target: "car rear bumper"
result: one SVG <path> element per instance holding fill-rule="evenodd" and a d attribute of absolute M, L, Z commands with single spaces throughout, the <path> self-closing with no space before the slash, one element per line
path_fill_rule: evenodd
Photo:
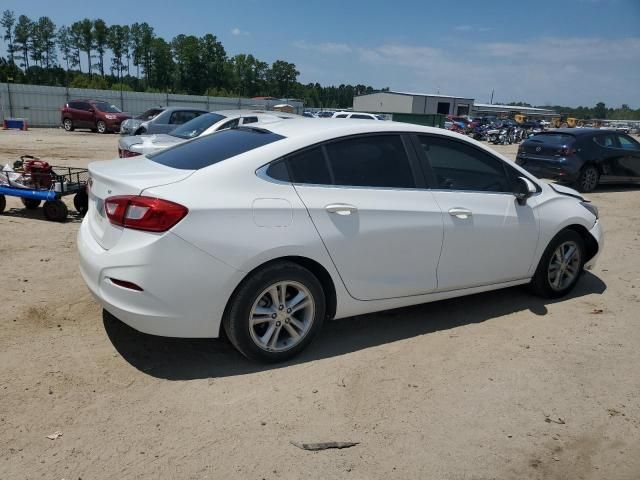
<path fill-rule="evenodd" d="M 77 239 L 81 274 L 91 292 L 109 313 L 133 328 L 144 333 L 162 336 L 187 338 L 218 337 L 221 320 L 228 299 L 243 275 L 239 272 L 198 249 L 171 232 L 159 235 L 126 230 L 117 246 L 109 250 L 104 250 L 93 237 L 89 228 L 87 215 L 82 223 Z M 123 280 L 141 286 L 142 292 L 114 284 L 110 279 Z"/>
<path fill-rule="evenodd" d="M 587 270 L 592 270 L 595 266 L 598 258 L 604 246 L 604 235 L 601 224 L 598 220 L 589 232 L 590 234 L 595 240 L 598 246 L 598 250 L 596 254 L 589 260 L 585 264 L 584 268 Z"/>
<path fill-rule="evenodd" d="M 539 178 L 545 178 L 570 183 L 577 181 L 580 173 L 580 168 L 575 163 L 569 159 L 563 160 L 554 160 L 518 155 L 516 158 L 516 164 L 520 166 L 532 174 Z"/>

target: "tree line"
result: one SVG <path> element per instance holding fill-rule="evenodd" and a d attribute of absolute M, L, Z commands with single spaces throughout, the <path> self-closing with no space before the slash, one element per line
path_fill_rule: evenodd
<path fill-rule="evenodd" d="M 569 107 L 557 105 L 553 106 L 537 106 L 534 108 L 542 108 L 554 110 L 564 116 L 587 120 L 590 119 L 598 119 L 602 120 L 606 119 L 615 120 L 640 120 L 640 109 L 633 109 L 627 104 L 623 104 L 619 107 L 614 108 L 606 106 L 605 102 L 599 102 L 593 107 L 586 107 L 582 106 L 574 107 Z M 534 107 L 530 104 L 525 102 L 511 102 L 507 105 L 527 107 Z"/>
<path fill-rule="evenodd" d="M 195 95 L 294 98 L 303 100 L 310 107 L 341 108 L 351 107 L 354 95 L 374 92 L 373 87 L 362 85 L 345 85 L 324 87 L 317 83 L 301 84 L 298 80 L 299 72 L 294 64 L 283 60 L 277 60 L 270 64 L 248 54 L 228 56 L 222 43 L 212 33 L 201 36 L 180 34 L 168 41 L 155 34 L 153 27 L 144 22 L 127 25 L 107 25 L 103 19 L 85 19 L 58 27 L 47 15 L 34 20 L 24 15 L 16 16 L 13 11 L 5 10 L 0 20 L 7 53 L 6 58 L 0 56 L 0 81 L 34 84 L 117 90 L 182 93 Z"/>

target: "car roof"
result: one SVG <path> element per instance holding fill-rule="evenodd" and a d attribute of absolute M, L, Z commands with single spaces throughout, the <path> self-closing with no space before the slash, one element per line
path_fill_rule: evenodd
<path fill-rule="evenodd" d="M 602 133 L 602 130 L 595 128 L 560 128 L 553 130 L 548 130 L 541 133 L 546 134 L 551 134 L 555 133 L 566 134 L 574 136 L 580 136 L 592 134 L 597 133 Z"/>
<path fill-rule="evenodd" d="M 390 121 L 384 122 L 371 122 L 367 120 L 355 119 L 336 119 L 302 118 L 269 124 L 265 124 L 260 127 L 288 138 L 295 138 L 299 139 L 306 138 L 317 141 L 351 135 L 367 133 L 402 132 L 429 133 L 459 137 L 459 134 L 453 134 L 443 129 L 407 123 Z"/>
<path fill-rule="evenodd" d="M 165 107 L 152 107 L 146 110 L 155 109 L 160 109 L 164 112 L 169 111 L 197 111 L 201 112 L 208 113 L 208 110 L 196 107 L 174 106 L 169 106 Z"/>

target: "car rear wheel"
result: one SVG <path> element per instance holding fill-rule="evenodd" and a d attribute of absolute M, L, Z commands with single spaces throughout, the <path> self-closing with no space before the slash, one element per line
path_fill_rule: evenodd
<path fill-rule="evenodd" d="M 599 173 L 596 167 L 592 165 L 586 165 L 582 170 L 576 184 L 577 189 L 581 192 L 588 193 L 593 191 L 597 187 L 599 180 Z"/>
<path fill-rule="evenodd" d="M 100 120 L 96 123 L 97 132 L 102 134 L 107 133 L 107 129 L 106 124 L 104 121 Z"/>
<path fill-rule="evenodd" d="M 87 213 L 88 209 L 88 194 L 84 191 L 80 191 L 76 193 L 73 199 L 74 206 L 78 213 L 83 216 Z"/>
<path fill-rule="evenodd" d="M 548 298 L 555 298 L 564 296 L 574 288 L 583 270 L 585 259 L 585 246 L 582 237 L 573 230 L 564 230 L 554 237 L 545 251 L 541 259 L 530 285 L 535 294 Z"/>
<path fill-rule="evenodd" d="M 66 117 L 63 121 L 63 126 L 64 130 L 69 132 L 74 131 L 75 128 L 71 119 L 67 118 Z"/>
<path fill-rule="evenodd" d="M 269 363 L 285 361 L 302 351 L 313 339 L 321 327 L 325 314 L 325 296 L 320 282 L 310 271 L 292 262 L 279 262 L 267 266 L 253 273 L 237 290 L 231 300 L 223 321 L 223 325 L 229 339 L 238 350 L 249 359 Z"/>
<path fill-rule="evenodd" d="M 6 199 L 4 195 L 0 195 L 0 213 L 1 215 L 4 211 L 6 207 Z"/>

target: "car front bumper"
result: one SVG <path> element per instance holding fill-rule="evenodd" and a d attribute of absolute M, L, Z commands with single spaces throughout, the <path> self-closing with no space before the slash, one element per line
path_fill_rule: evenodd
<path fill-rule="evenodd" d="M 131 327 L 144 333 L 170 337 L 195 338 L 218 337 L 221 321 L 227 301 L 243 274 L 193 246 L 171 232 L 159 235 L 125 229 L 117 246 L 105 251 L 92 236 L 88 224 L 89 214 L 82 223 L 77 239 L 81 274 L 90 291 L 108 312 Z M 123 280 L 141 286 L 142 292 L 114 284 L 110 279 Z"/>
<path fill-rule="evenodd" d="M 598 250 L 596 254 L 590 259 L 586 262 L 584 268 L 587 270 L 592 270 L 595 266 L 598 258 L 604 247 L 604 233 L 600 222 L 596 221 L 595 225 L 589 230 L 589 234 L 594 238 L 598 246 Z"/>

